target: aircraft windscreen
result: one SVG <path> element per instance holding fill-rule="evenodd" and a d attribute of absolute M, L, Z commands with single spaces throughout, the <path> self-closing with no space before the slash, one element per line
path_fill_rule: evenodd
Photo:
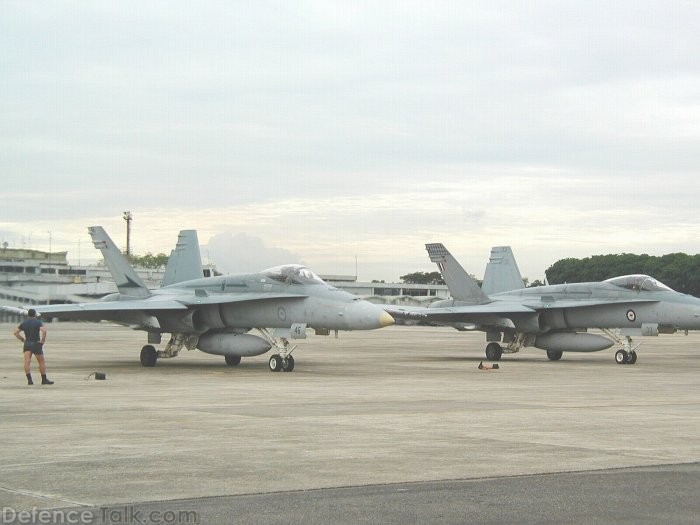
<path fill-rule="evenodd" d="M 617 277 L 606 280 L 605 282 L 627 289 L 637 291 L 672 291 L 672 289 L 659 281 L 647 275 L 637 274 Z"/>
<path fill-rule="evenodd" d="M 304 285 L 319 284 L 324 284 L 324 281 L 308 268 L 300 265 L 284 265 L 268 269 L 262 272 L 266 277 L 287 284 L 300 284 Z"/>

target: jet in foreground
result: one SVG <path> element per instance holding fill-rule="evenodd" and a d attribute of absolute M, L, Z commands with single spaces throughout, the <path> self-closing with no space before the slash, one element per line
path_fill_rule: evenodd
<path fill-rule="evenodd" d="M 292 264 L 276 267 L 255 274 L 202 277 L 202 266 L 196 232 L 192 230 L 181 230 L 176 249 L 171 253 L 161 289 L 149 290 L 101 226 L 95 226 L 88 229 L 96 248 L 100 249 L 119 290 L 94 303 L 32 306 L 45 317 L 81 321 L 107 320 L 148 332 L 148 344 L 141 349 L 140 359 L 143 366 L 155 366 L 157 359 L 175 357 L 184 346 L 189 350 L 196 348 L 207 353 L 224 356 L 227 365 L 238 365 L 242 357 L 261 355 L 274 347 L 276 352 L 268 359 L 271 371 L 292 371 L 294 367 L 293 351 L 296 347 L 289 340 L 306 338 L 307 327 L 327 336 L 331 330 L 365 330 L 385 327 L 394 323 L 393 318 L 379 307 L 329 285 L 304 266 Z M 164 349 L 157 351 L 153 345 L 161 343 L 162 333 L 170 333 L 170 338 Z M 255 328 L 260 335 L 248 334 Z"/>
<path fill-rule="evenodd" d="M 637 356 L 631 336 L 655 336 L 661 333 L 700 329 L 700 299 L 675 291 L 648 275 L 628 275 L 597 282 L 566 284 L 514 289 L 506 284 L 518 281 L 513 276 L 517 269 L 509 266 L 499 275 L 491 280 L 504 291 L 487 295 L 467 273 L 442 244 L 425 244 L 430 259 L 437 264 L 453 298 L 433 303 L 429 308 L 392 308 L 387 310 L 393 315 L 425 320 L 437 324 L 451 326 L 459 330 L 477 330 L 485 332 L 487 341 L 486 356 L 488 360 L 499 360 L 503 353 L 514 353 L 525 347 L 533 346 L 545 350 L 550 360 L 559 360 L 564 352 L 590 352 L 604 350 L 617 343 L 622 347 L 614 354 L 617 364 L 635 364 Z M 586 332 L 596 328 L 601 330 L 606 336 Z"/>

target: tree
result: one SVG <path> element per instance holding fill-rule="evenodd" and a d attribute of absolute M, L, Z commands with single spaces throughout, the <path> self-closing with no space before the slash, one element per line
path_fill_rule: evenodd
<path fill-rule="evenodd" d="M 132 255 L 130 258 L 131 263 L 135 266 L 138 266 L 144 268 L 155 269 L 167 266 L 167 264 L 169 257 L 163 253 L 155 255 L 149 252 L 142 256 Z"/>
<path fill-rule="evenodd" d="M 618 254 L 598 255 L 582 259 L 569 258 L 560 260 L 554 263 L 545 273 L 550 284 L 597 281 L 628 274 L 647 274 L 657 279 L 677 291 L 693 295 L 700 296 L 700 254 L 692 256 L 684 253 L 677 253 L 667 254 L 659 257 L 646 254 L 637 255 L 624 253 Z"/>
<path fill-rule="evenodd" d="M 435 271 L 436 272 L 416 272 L 400 276 L 401 282 L 408 284 L 444 285 L 445 283 L 441 276 L 439 272 Z"/>

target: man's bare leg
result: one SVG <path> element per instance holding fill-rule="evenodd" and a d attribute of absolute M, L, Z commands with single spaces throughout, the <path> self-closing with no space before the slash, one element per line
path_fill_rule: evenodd
<path fill-rule="evenodd" d="M 36 354 L 36 358 L 39 363 L 40 371 L 42 378 L 42 385 L 50 385 L 54 382 L 47 379 L 46 372 L 46 368 L 45 359 L 44 355 L 40 354 Z"/>
<path fill-rule="evenodd" d="M 29 385 L 33 385 L 33 381 L 31 375 L 31 362 L 32 352 L 28 351 L 24 351 L 24 369 L 28 384 Z"/>

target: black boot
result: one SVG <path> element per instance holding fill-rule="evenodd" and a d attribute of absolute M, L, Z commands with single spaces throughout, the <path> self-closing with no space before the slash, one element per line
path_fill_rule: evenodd
<path fill-rule="evenodd" d="M 42 385 L 50 385 L 54 384 L 54 382 L 49 380 L 46 375 L 47 374 L 42 374 Z"/>
<path fill-rule="evenodd" d="M 26 376 L 27 380 L 27 384 L 29 385 L 33 385 L 33 382 L 32 377 L 30 373 L 27 373 Z"/>

